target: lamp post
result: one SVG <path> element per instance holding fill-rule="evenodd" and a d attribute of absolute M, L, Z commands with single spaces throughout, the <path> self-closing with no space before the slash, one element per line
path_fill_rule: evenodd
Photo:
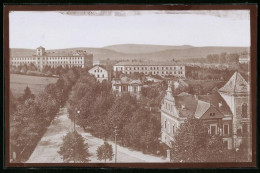
<path fill-rule="evenodd" d="M 74 133 L 76 131 L 75 128 L 75 120 L 76 118 L 74 113 Z M 78 115 L 80 114 L 80 110 L 77 110 L 77 107 L 76 110 L 76 111 Z"/>
<path fill-rule="evenodd" d="M 116 125 L 115 128 L 115 132 L 114 130 L 115 136 L 115 164 L 117 161 L 117 137 L 118 133 L 117 135 L 118 130 Z"/>

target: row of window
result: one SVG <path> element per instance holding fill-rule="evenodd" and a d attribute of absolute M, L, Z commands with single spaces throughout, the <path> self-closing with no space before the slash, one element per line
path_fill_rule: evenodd
<path fill-rule="evenodd" d="M 98 70 L 94 70 L 94 72 L 102 72 L 102 69 Z"/>
<path fill-rule="evenodd" d="M 170 74 L 171 75 L 172 74 L 177 75 L 177 74 L 181 75 L 185 73 L 181 71 L 177 72 L 176 71 L 174 72 L 169 72 L 165 71 L 167 72 L 162 72 L 160 73 L 159 71 L 155 72 L 156 71 L 150 72 L 145 71 L 144 74 L 148 74 L 151 73 L 155 75 L 156 74 L 166 74 L 166 75 Z M 126 74 L 130 74 L 133 72 L 126 72 Z"/>
<path fill-rule="evenodd" d="M 176 70 L 178 68 L 176 67 L 160 67 L 156 66 L 158 67 L 125 67 L 126 70 L 150 70 L 148 69 L 153 70 L 172 70 L 172 69 Z M 123 67 L 116 67 L 116 69 L 117 71 L 122 70 L 123 70 Z M 179 67 L 180 70 L 184 69 L 184 67 Z"/>
<path fill-rule="evenodd" d="M 209 134 L 214 135 L 221 134 L 225 136 L 225 135 L 229 135 L 230 133 L 230 129 L 229 124 L 223 124 L 223 128 L 222 129 L 221 128 L 219 132 L 217 125 L 218 124 L 210 124 L 209 133 Z M 245 123 L 243 123 L 242 126 L 238 127 L 237 130 L 237 135 L 240 136 L 240 135 L 248 133 L 248 125 Z"/>
<path fill-rule="evenodd" d="M 230 129 L 229 124 L 223 124 L 223 128 L 219 131 L 217 125 L 218 124 L 210 124 L 209 127 L 209 134 L 212 135 L 223 134 L 221 135 L 225 136 L 230 134 Z M 164 129 L 169 133 L 170 133 L 174 134 L 175 132 L 175 124 L 173 124 L 171 125 L 169 121 L 165 120 L 164 123 Z M 237 135 L 241 135 L 247 133 L 248 133 L 248 126 L 245 122 L 243 125 L 242 123 L 242 126 L 237 129 Z"/>
<path fill-rule="evenodd" d="M 46 60 L 71 60 L 69 59 L 74 60 L 83 60 L 83 57 L 44 57 L 41 59 Z M 36 58 L 32 57 L 13 57 L 12 60 L 33 60 Z M 39 57 L 38 59 L 40 59 Z"/>
<path fill-rule="evenodd" d="M 78 62 L 71 61 L 69 62 L 62 62 L 53 61 L 49 62 L 43 62 L 43 64 L 82 64 L 83 62 L 82 61 Z M 14 65 L 25 64 L 29 64 L 33 62 L 27 62 L 29 61 L 25 62 L 12 62 L 10 63 Z"/>
<path fill-rule="evenodd" d="M 167 70 L 169 69 L 170 70 L 174 69 L 175 71 L 177 69 L 177 67 L 160 67 L 162 68 L 158 67 L 126 67 L 126 70 L 133 70 L 131 69 L 136 70 L 149 70 L 147 69 L 154 70 L 161 70 L 159 69 L 164 70 L 164 69 Z M 184 68 L 182 67 L 178 68 L 182 70 Z"/>
<path fill-rule="evenodd" d="M 102 75 L 97 74 L 96 77 L 98 78 L 102 77 L 103 79 L 105 77 L 103 73 Z"/>

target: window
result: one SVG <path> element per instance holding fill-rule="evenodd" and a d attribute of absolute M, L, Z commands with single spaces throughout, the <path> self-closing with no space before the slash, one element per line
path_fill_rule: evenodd
<path fill-rule="evenodd" d="M 164 127 L 166 130 L 167 125 L 167 121 L 165 119 L 164 123 Z"/>
<path fill-rule="evenodd" d="M 217 125 L 215 124 L 211 124 L 210 127 L 210 134 L 212 135 L 216 135 L 217 133 Z"/>
<path fill-rule="evenodd" d="M 228 147 L 228 141 L 227 140 L 223 142 L 227 149 Z"/>
<path fill-rule="evenodd" d="M 249 133 L 248 132 L 248 128 L 247 124 L 242 124 L 242 128 L 243 134 Z"/>
<path fill-rule="evenodd" d="M 210 113 L 210 116 L 215 116 L 215 113 Z"/>
<path fill-rule="evenodd" d="M 170 133 L 170 122 L 168 122 L 168 133 Z"/>
<path fill-rule="evenodd" d="M 240 126 L 237 130 L 237 135 L 240 136 L 242 135 L 242 128 Z"/>
<path fill-rule="evenodd" d="M 243 118 L 247 117 L 247 105 L 248 104 L 244 103 L 242 105 L 242 116 Z"/>
<path fill-rule="evenodd" d="M 135 86 L 132 88 L 134 89 L 134 93 L 138 92 L 137 91 L 137 87 Z"/>
<path fill-rule="evenodd" d="M 175 125 L 173 123 L 172 130 L 173 135 L 175 132 Z"/>
<path fill-rule="evenodd" d="M 104 79 L 104 74 L 102 76 Z"/>
<path fill-rule="evenodd" d="M 229 135 L 229 124 L 224 124 L 223 127 L 223 135 Z"/>
<path fill-rule="evenodd" d="M 99 79 L 99 74 L 97 76 Z"/>

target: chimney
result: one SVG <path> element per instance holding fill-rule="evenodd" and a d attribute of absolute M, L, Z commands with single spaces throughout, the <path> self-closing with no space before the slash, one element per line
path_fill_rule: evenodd
<path fill-rule="evenodd" d="M 182 111 L 185 107 L 185 105 L 181 105 L 181 109 Z"/>
<path fill-rule="evenodd" d="M 198 97 L 195 93 L 194 96 L 195 100 L 198 100 Z"/>
<path fill-rule="evenodd" d="M 219 102 L 219 108 L 222 107 L 222 102 Z"/>

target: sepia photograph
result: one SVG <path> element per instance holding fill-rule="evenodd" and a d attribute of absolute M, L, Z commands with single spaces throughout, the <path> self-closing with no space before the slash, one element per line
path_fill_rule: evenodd
<path fill-rule="evenodd" d="M 9 93 L 7 123 L 7 161 L 10 166 L 17 164 L 59 163 L 68 166 L 78 163 L 85 165 L 95 163 L 98 167 L 111 164 L 136 163 L 161 164 L 166 163 L 252 163 L 255 156 L 253 131 L 256 127 L 252 123 L 256 115 L 252 108 L 252 74 L 251 63 L 256 63 L 256 59 L 252 59 L 252 37 L 250 9 L 166 10 L 58 10 L 14 10 L 8 12 L 9 28 L 9 58 L 8 77 Z"/>

